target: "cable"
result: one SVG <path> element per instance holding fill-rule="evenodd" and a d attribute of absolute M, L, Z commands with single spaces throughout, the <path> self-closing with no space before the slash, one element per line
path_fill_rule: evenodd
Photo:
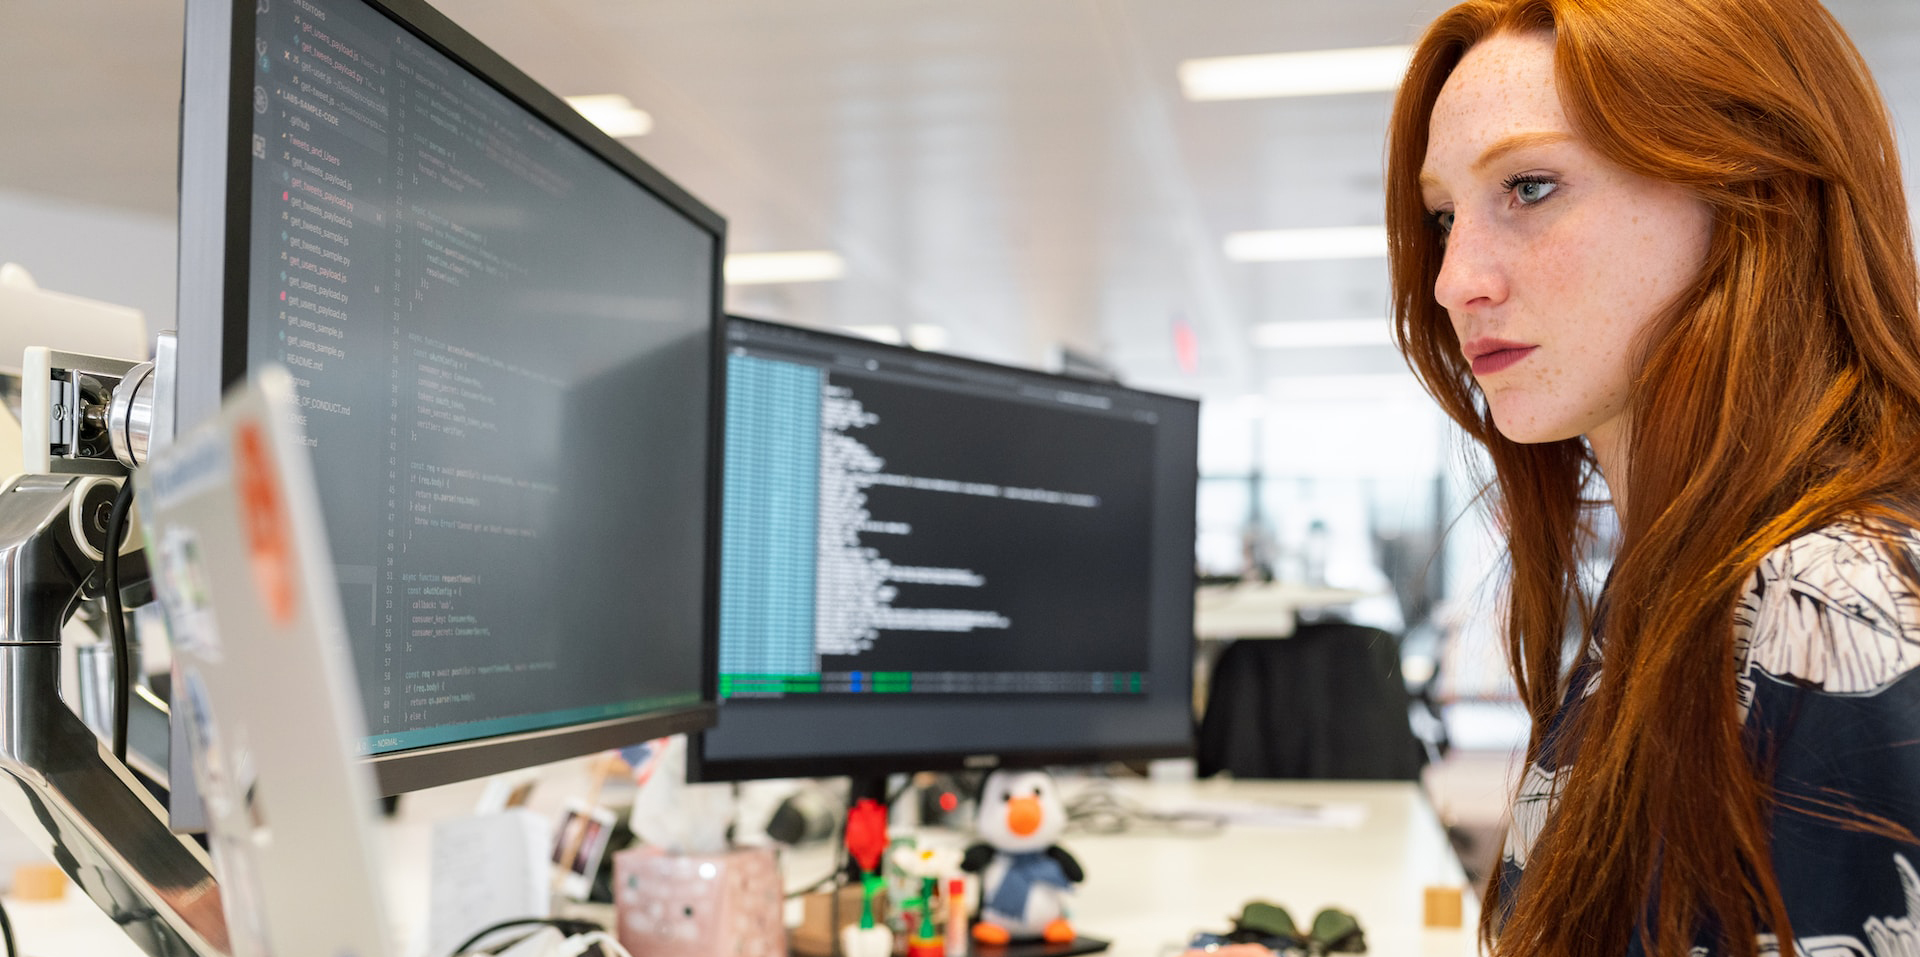
<path fill-rule="evenodd" d="M 816 892 L 830 885 L 838 886 L 844 883 L 845 873 L 845 865 L 836 858 L 836 864 L 834 870 L 809 885 L 786 893 L 785 897 L 789 899 L 800 897 Z"/>
<path fill-rule="evenodd" d="M 112 746 L 115 757 L 124 763 L 126 756 L 133 666 L 120 595 L 119 556 L 121 545 L 126 535 L 131 504 L 134 496 L 133 482 L 130 477 L 123 481 L 115 498 L 109 520 L 104 561 L 105 593 L 109 630 L 116 662 L 113 715 Z"/>
<path fill-rule="evenodd" d="M 16 947 L 13 929 L 8 915 L 3 904 L 0 904 L 0 939 L 4 939 L 6 957 L 16 957 L 18 952 Z"/>
<path fill-rule="evenodd" d="M 554 957 L 578 957 L 597 944 L 601 946 L 604 954 L 614 957 L 634 957 L 615 938 L 600 929 L 582 934 L 577 934 L 568 938 L 563 947 Z"/>
<path fill-rule="evenodd" d="M 538 925 L 555 927 L 569 935 L 576 935 L 600 930 L 599 926 L 590 921 L 562 918 L 548 918 L 531 917 L 502 920 L 477 931 L 455 948 L 452 952 L 453 957 L 468 953 L 481 941 L 496 932 L 516 927 Z"/>
<path fill-rule="evenodd" d="M 1093 786 L 1065 802 L 1071 831 L 1081 833 L 1112 834 L 1142 828 L 1159 830 L 1175 834 L 1202 835 L 1216 833 L 1227 825 L 1222 815 L 1192 811 L 1159 811 L 1121 795 L 1111 787 Z"/>

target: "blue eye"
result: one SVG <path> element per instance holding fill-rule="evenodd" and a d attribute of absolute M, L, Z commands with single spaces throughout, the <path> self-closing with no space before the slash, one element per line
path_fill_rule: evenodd
<path fill-rule="evenodd" d="M 1512 193 L 1517 201 L 1523 205 L 1533 205 L 1543 200 L 1558 187 L 1558 183 L 1550 177 L 1535 175 L 1517 175 L 1508 178 L 1503 184 L 1503 190 Z"/>
<path fill-rule="evenodd" d="M 1455 213 L 1449 209 L 1442 211 L 1431 211 L 1428 215 L 1434 227 L 1443 237 L 1451 233 L 1455 219 Z"/>

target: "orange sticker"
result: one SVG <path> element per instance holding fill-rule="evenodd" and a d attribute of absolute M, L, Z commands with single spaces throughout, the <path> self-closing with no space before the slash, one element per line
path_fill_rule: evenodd
<path fill-rule="evenodd" d="M 295 606 L 294 557 L 282 490 L 271 464 L 258 423 L 244 422 L 237 427 L 235 439 L 235 473 L 253 577 L 271 619 L 279 625 L 293 621 Z"/>

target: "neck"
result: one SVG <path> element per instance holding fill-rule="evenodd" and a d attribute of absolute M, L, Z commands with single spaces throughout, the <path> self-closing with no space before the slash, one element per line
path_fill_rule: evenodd
<path fill-rule="evenodd" d="M 1628 461 L 1625 425 L 1621 417 L 1605 423 L 1588 432 L 1585 437 L 1593 454 L 1602 477 L 1606 482 L 1614 511 L 1624 519 L 1626 512 L 1626 493 L 1628 478 Z"/>

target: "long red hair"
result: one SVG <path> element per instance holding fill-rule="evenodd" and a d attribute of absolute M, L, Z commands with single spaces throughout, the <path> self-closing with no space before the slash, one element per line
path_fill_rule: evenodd
<path fill-rule="evenodd" d="M 1594 459 L 1581 439 L 1522 446 L 1497 431 L 1434 291 L 1444 252 L 1418 187 L 1434 100 L 1467 49 L 1496 32 L 1550 33 L 1562 105 L 1575 128 L 1598 153 L 1633 173 L 1685 187 L 1713 209 L 1713 235 L 1702 273 L 1649 332 L 1629 402 L 1625 502 L 1602 630 L 1601 680 L 1555 746 L 1572 767 L 1558 778 L 1559 802 L 1508 902 L 1493 881 L 1480 931 L 1497 953 L 1618 957 L 1637 932 L 1655 955 L 1686 954 L 1703 926 L 1721 934 L 1716 953 L 1755 955 L 1757 931 L 1777 933 L 1790 954 L 1793 936 L 1770 861 L 1768 816 L 1795 796 L 1774 794 L 1742 737 L 1731 610 L 1763 555 L 1796 535 L 1841 519 L 1912 528 L 1920 495 L 1920 287 L 1891 123 L 1863 60 L 1833 18 L 1813 0 L 1471 0 L 1443 14 L 1420 40 L 1390 121 L 1386 186 L 1396 338 L 1410 365 L 1451 417 L 1488 451 L 1512 566 L 1506 637 L 1517 687 L 1533 719 L 1527 758 L 1536 758 L 1565 691 L 1564 634 L 1591 626 L 1592 606 L 1577 580 Z"/>

